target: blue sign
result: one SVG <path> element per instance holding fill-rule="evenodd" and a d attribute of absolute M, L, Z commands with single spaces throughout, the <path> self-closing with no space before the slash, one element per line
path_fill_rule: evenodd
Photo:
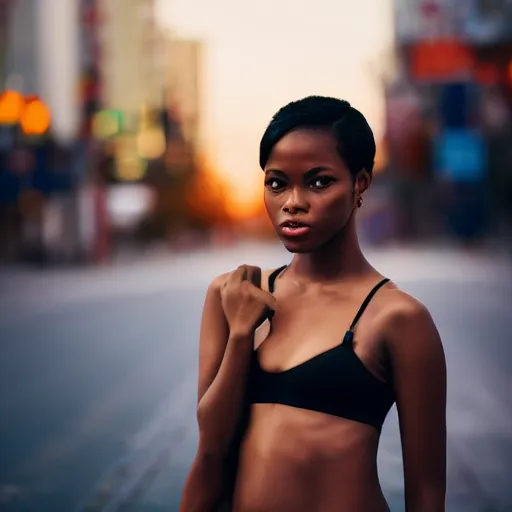
<path fill-rule="evenodd" d="M 435 143 L 435 149 L 436 173 L 441 177 L 450 181 L 457 182 L 477 182 L 481 181 L 485 178 L 487 158 L 486 151 L 485 142 L 480 132 L 476 130 L 464 129 L 458 130 L 446 130 L 440 134 Z"/>

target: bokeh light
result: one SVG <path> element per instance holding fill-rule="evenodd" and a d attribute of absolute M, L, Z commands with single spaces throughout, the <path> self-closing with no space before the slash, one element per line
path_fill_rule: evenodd
<path fill-rule="evenodd" d="M 0 124 L 15 124 L 19 122 L 25 105 L 25 101 L 23 97 L 19 92 L 12 90 L 7 90 L 0 95 Z"/>
<path fill-rule="evenodd" d="M 27 135 L 34 135 L 36 136 L 44 134 L 50 126 L 51 120 L 51 115 L 49 107 L 44 102 L 37 98 L 33 98 L 28 100 L 22 111 L 20 119 L 20 124 L 24 133 Z"/>

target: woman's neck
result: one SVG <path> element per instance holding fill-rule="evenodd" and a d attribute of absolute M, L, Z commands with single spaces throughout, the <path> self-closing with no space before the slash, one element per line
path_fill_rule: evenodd
<path fill-rule="evenodd" d="M 348 280 L 376 272 L 366 259 L 360 247 L 356 229 L 355 222 L 350 222 L 347 228 L 334 237 L 326 244 L 311 253 L 301 253 L 295 254 L 289 269 L 296 276 L 308 281 L 318 282 Z"/>

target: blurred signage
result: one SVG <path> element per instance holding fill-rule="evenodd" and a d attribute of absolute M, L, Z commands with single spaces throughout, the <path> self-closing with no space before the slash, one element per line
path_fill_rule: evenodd
<path fill-rule="evenodd" d="M 458 32 L 459 20 L 464 7 L 468 5 L 468 0 L 447 1 L 439 0 L 395 0 L 395 18 L 396 36 L 399 43 L 405 44 L 428 39 L 433 39 L 451 37 L 457 36 Z"/>
<path fill-rule="evenodd" d="M 429 39 L 434 40 L 440 38 L 456 38 L 470 43 L 490 44 L 512 40 L 512 0 L 395 0 L 394 4 L 395 12 L 395 28 L 397 41 L 401 44 L 408 44 Z"/>
<path fill-rule="evenodd" d="M 415 43 L 411 48 L 410 61 L 410 73 L 412 78 L 416 80 L 425 80 L 430 81 L 449 80 L 469 76 L 473 71 L 475 64 L 474 56 L 470 48 L 466 45 L 455 40 L 448 40 L 444 40 Z"/>
<path fill-rule="evenodd" d="M 484 140 L 480 132 L 473 130 L 446 130 L 439 135 L 435 143 L 436 169 L 438 176 L 453 182 L 476 182 L 481 181 L 485 178 L 486 164 L 486 153 Z"/>

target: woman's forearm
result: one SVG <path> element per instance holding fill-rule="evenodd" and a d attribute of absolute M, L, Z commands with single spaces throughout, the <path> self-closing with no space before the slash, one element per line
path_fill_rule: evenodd
<path fill-rule="evenodd" d="M 222 459 L 215 457 L 205 457 L 202 453 L 198 453 L 192 465 L 186 481 L 181 500 L 179 512 L 215 512 L 222 497 L 225 483 L 225 474 Z"/>
<path fill-rule="evenodd" d="M 180 507 L 180 512 L 214 512 L 219 506 L 230 477 L 228 467 L 233 448 L 245 410 L 245 397 L 247 378 L 249 371 L 253 348 L 253 334 L 232 334 L 229 338 L 221 365 L 216 377 L 199 402 L 197 412 L 199 431 L 199 445 L 197 454 L 187 478 Z"/>
<path fill-rule="evenodd" d="M 245 411 L 245 405 L 247 382 L 253 350 L 253 334 L 240 333 L 230 335 L 222 362 L 217 375 L 208 389 L 199 402 L 197 410 L 197 415 L 199 430 L 199 452 L 207 456 L 216 456 L 222 458 L 227 456 Z"/>

